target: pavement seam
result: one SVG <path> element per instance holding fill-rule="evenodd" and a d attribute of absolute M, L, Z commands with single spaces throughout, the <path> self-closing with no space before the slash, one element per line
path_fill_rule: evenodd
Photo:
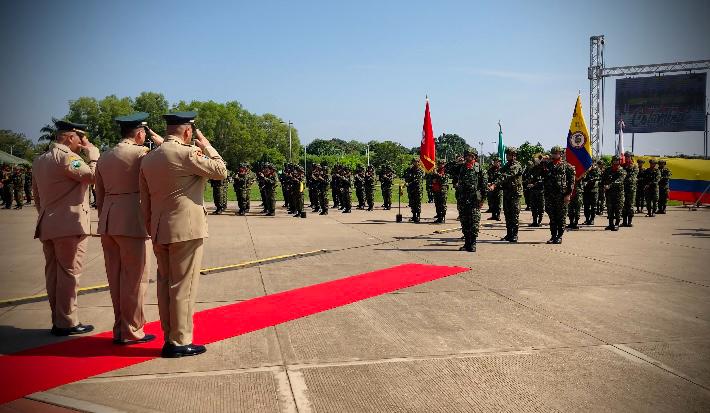
<path fill-rule="evenodd" d="M 299 406 L 291 378 L 288 374 L 288 369 L 285 360 L 281 340 L 275 325 L 269 328 L 274 332 L 279 352 L 279 356 L 281 361 L 280 365 L 286 373 L 286 380 L 290 394 L 290 398 L 297 413 L 308 413 L 299 411 Z M 257 268 L 264 296 L 268 295 L 265 285 L 261 265 L 256 265 Z M 246 223 L 255 257 L 258 256 L 256 250 L 256 246 L 251 229 L 248 217 Z M 280 390 L 286 392 L 284 384 L 283 386 L 279 386 Z M 277 383 L 283 384 L 276 376 Z M 284 397 L 288 397 L 288 395 L 284 395 Z"/>
<path fill-rule="evenodd" d="M 110 413 L 118 413 L 123 411 L 106 406 L 97 404 L 91 402 L 65 396 L 44 392 L 39 392 L 25 397 L 28 399 L 61 407 L 68 408 L 83 412 Z"/>

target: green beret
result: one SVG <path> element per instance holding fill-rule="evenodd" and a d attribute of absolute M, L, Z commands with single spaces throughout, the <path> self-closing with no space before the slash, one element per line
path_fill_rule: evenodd
<path fill-rule="evenodd" d="M 651 164 L 655 164 L 657 163 L 656 159 L 650 159 L 649 162 Z"/>

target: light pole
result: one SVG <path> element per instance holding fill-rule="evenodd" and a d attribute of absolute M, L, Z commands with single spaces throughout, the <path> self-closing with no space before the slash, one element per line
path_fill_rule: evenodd
<path fill-rule="evenodd" d="M 367 166 L 370 166 L 370 153 L 369 144 L 367 144 L 366 152 L 367 156 Z"/>
<path fill-rule="evenodd" d="M 289 162 L 291 162 L 292 158 L 292 139 L 291 128 L 293 124 L 289 119 L 288 124 L 288 129 L 289 149 Z"/>
<path fill-rule="evenodd" d="M 479 157 L 480 159 L 480 163 L 483 163 L 484 161 L 483 146 L 484 142 L 483 141 L 479 141 L 480 149 Z"/>
<path fill-rule="evenodd" d="M 15 155 L 13 154 L 14 146 L 14 145 L 8 145 L 10 148 L 10 155 Z"/>

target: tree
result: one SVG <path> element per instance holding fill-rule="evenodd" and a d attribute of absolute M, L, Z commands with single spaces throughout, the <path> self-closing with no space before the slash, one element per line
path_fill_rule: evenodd
<path fill-rule="evenodd" d="M 0 149 L 15 156 L 31 161 L 35 158 L 35 150 L 33 142 L 25 137 L 24 134 L 19 133 L 9 130 L 0 130 Z"/>
<path fill-rule="evenodd" d="M 527 140 L 518 148 L 518 153 L 517 158 L 519 162 L 523 165 L 527 165 L 532 159 L 536 154 L 543 153 L 546 151 L 539 142 L 534 145 L 530 144 Z"/>
<path fill-rule="evenodd" d="M 466 150 L 471 148 L 463 138 L 456 134 L 443 134 L 438 137 L 435 140 L 437 159 L 442 160 L 450 160 L 455 158 L 460 155 Z"/>
<path fill-rule="evenodd" d="M 55 123 L 59 120 L 53 116 L 51 119 L 51 123 L 47 124 L 40 129 L 41 134 L 38 140 L 40 142 L 53 140 L 54 136 L 56 133 L 56 128 Z"/>
<path fill-rule="evenodd" d="M 135 99 L 134 110 L 140 112 L 145 112 L 149 114 L 147 121 L 149 127 L 159 135 L 165 136 L 166 124 L 162 115 L 168 112 L 168 102 L 162 93 L 148 92 L 143 92 Z"/>
<path fill-rule="evenodd" d="M 409 156 L 407 148 L 398 143 L 392 141 L 376 142 L 370 141 L 370 152 L 371 162 L 374 167 L 378 169 L 385 164 L 389 164 L 394 167 L 399 163 L 402 156 L 405 155 Z"/>

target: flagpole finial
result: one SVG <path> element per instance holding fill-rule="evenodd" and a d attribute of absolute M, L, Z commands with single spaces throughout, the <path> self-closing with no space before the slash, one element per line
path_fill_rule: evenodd
<path fill-rule="evenodd" d="M 428 100 L 428 94 L 426 94 L 425 97 L 426 100 Z"/>

